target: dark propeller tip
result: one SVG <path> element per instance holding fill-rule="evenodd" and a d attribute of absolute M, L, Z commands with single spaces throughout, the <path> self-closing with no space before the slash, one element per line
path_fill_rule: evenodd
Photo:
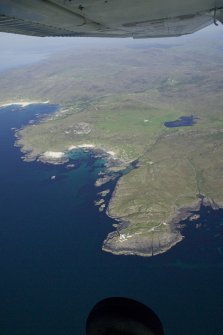
<path fill-rule="evenodd" d="M 149 308 L 145 305 L 134 300 L 126 298 L 115 297 L 105 299 L 97 303 L 93 308 L 88 317 L 86 325 L 86 334 L 89 335 L 164 335 L 163 328 L 161 322 L 156 314 Z"/>

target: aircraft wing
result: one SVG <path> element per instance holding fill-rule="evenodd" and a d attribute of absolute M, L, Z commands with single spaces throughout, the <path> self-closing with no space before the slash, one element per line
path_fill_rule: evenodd
<path fill-rule="evenodd" d="M 61 36 L 100 37 L 131 37 L 135 38 L 158 37 L 177 36 L 192 33 L 203 28 L 218 20 L 223 21 L 223 0 L 155 0 L 0 0 L 0 32 L 6 32 L 26 35 L 41 36 Z"/>

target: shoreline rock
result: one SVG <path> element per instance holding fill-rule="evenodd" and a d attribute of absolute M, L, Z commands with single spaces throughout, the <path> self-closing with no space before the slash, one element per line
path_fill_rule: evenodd
<path fill-rule="evenodd" d="M 204 197 L 200 197 L 197 202 L 186 207 L 177 210 L 171 219 L 166 223 L 161 223 L 156 227 L 137 231 L 137 225 L 133 225 L 129 222 L 120 220 L 111 216 L 109 213 L 109 206 L 106 214 L 117 221 L 119 223 L 112 226 L 117 229 L 108 234 L 107 238 L 103 241 L 102 250 L 117 255 L 131 255 L 149 257 L 161 254 L 169 250 L 184 239 L 181 231 L 184 227 L 182 221 L 189 219 L 192 215 L 198 219 L 198 214 L 193 212 L 199 212 L 201 205 L 210 206 L 215 210 L 220 208 L 220 206 L 211 200 Z M 126 228 L 130 228 L 135 227 L 136 231 L 132 233 L 126 232 Z M 157 231 L 156 228 L 162 226 L 162 231 Z"/>
<path fill-rule="evenodd" d="M 173 232 L 165 232 L 161 234 L 157 232 L 153 232 L 148 236 L 143 236 L 139 234 L 128 237 L 126 239 L 122 238 L 122 242 L 118 244 L 114 239 L 118 235 L 114 236 L 114 232 L 110 233 L 107 238 L 103 243 L 102 250 L 111 253 L 115 255 L 126 255 L 124 256 L 130 255 L 148 257 L 154 256 L 163 253 L 167 251 L 185 238 L 178 231 Z M 122 237 L 122 233 L 118 238 Z M 174 233 L 174 238 L 172 237 Z"/>

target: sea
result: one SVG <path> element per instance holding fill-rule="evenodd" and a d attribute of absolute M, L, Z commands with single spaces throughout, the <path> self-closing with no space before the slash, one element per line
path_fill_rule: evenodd
<path fill-rule="evenodd" d="M 87 316 L 94 305 L 103 298 L 118 296 L 132 298 L 144 303 L 157 313 L 163 324 L 166 335 L 223 335 L 223 210 L 213 210 L 208 207 L 201 207 L 199 221 L 183 221 L 182 233 L 185 237 L 183 241 L 164 254 L 152 257 L 118 256 L 103 252 L 101 248 L 103 241 L 109 232 L 113 230 L 112 226 L 115 222 L 104 213 L 100 213 L 93 203 L 101 189 L 94 186 L 99 173 L 104 167 L 105 163 L 102 158 L 83 152 L 70 157 L 70 164 L 74 164 L 74 169 L 67 168 L 67 164 L 57 165 L 23 161 L 20 148 L 14 146 L 15 140 L 15 130 L 22 127 L 41 116 L 57 111 L 58 105 L 35 104 L 24 107 L 15 106 L 1 107 L 0 112 L 0 280 L 0 334 L 5 335 L 75 335 L 84 335 Z M 114 181 L 105 186 L 113 190 L 116 185 Z"/>

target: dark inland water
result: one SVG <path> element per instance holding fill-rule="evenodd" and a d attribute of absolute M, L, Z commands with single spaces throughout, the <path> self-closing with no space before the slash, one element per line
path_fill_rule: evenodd
<path fill-rule="evenodd" d="M 71 171 L 64 166 L 49 165 L 36 162 L 27 163 L 22 161 L 19 149 L 13 146 L 14 142 L 12 127 L 20 127 L 28 122 L 37 113 L 48 113 L 56 110 L 56 106 L 33 105 L 25 108 L 9 107 L 0 109 L 0 261 L 1 268 L 0 283 L 0 333 L 4 335 L 47 335 L 51 334 L 58 335 L 84 334 L 85 321 L 89 311 L 98 300 L 111 296 L 124 296 L 136 299 L 147 304 L 157 312 L 163 323 L 167 335 L 218 335 L 223 334 L 222 318 L 223 314 L 223 210 L 216 211 L 202 207 L 200 221 L 188 222 L 184 232 L 185 238 L 182 242 L 165 254 L 151 258 L 115 256 L 101 251 L 101 244 L 106 235 L 112 228 L 113 221 L 94 207 L 93 202 L 99 189 L 93 186 L 103 161 L 84 154 L 77 168 Z M 50 180 L 52 175 L 58 176 L 56 180 Z"/>
<path fill-rule="evenodd" d="M 165 127 L 169 128 L 182 127 L 188 126 L 192 126 L 197 123 L 197 120 L 198 118 L 192 115 L 190 116 L 183 116 L 176 120 L 172 121 L 168 121 L 164 122 Z"/>

